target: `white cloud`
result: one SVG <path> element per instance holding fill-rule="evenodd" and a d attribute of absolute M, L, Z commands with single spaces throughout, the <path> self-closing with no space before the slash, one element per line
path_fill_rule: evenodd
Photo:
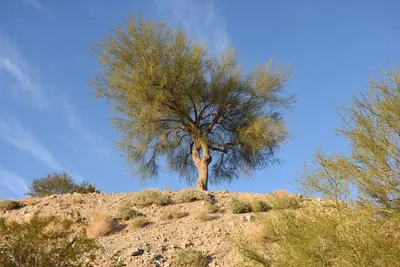
<path fill-rule="evenodd" d="M 45 9 L 43 5 L 37 0 L 25 0 L 24 2 L 29 5 L 38 10 L 39 11 L 44 11 Z"/>
<path fill-rule="evenodd" d="M 6 143 L 32 156 L 40 161 L 55 171 L 59 171 L 63 169 L 63 167 L 60 162 L 55 159 L 48 149 L 44 147 L 40 141 L 31 134 L 28 130 L 24 129 L 18 119 L 9 111 L 4 109 L 0 111 L 0 139 Z"/>
<path fill-rule="evenodd" d="M 40 76 L 33 72 L 18 51 L 16 45 L 9 41 L 5 36 L 6 35 L 0 33 L 0 71 L 3 71 L 11 77 L 15 84 L 13 89 L 18 95 L 21 100 L 24 96 L 27 101 L 40 110 L 58 111 L 68 122 L 68 127 L 83 140 L 89 143 L 96 152 L 98 154 L 102 157 L 109 155 L 105 148 L 105 142 L 103 138 L 87 129 L 77 114 L 76 109 L 70 102 L 68 98 L 64 96 L 51 96 L 48 91 L 45 90 L 41 83 L 33 80 L 31 77 Z M 4 92 L 7 96 L 7 92 Z"/>
<path fill-rule="evenodd" d="M 224 50 L 229 44 L 229 37 L 226 26 L 226 22 L 222 17 L 221 13 L 217 9 L 213 1 L 209 0 L 200 1 L 190 0 L 155 0 L 156 3 L 161 13 L 166 16 L 169 21 L 185 29 L 189 35 L 208 45 L 212 52 L 219 52 Z"/>
<path fill-rule="evenodd" d="M 24 179 L 19 175 L 11 172 L 5 169 L 1 166 L 0 167 L 0 185 L 1 183 L 0 192 L 0 196 L 4 198 L 15 197 L 20 197 L 26 193 L 28 189 L 28 186 Z"/>

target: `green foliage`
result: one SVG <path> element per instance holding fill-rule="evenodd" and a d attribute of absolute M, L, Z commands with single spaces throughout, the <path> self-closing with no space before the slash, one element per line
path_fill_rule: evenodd
<path fill-rule="evenodd" d="M 256 200 L 252 206 L 252 211 L 257 212 L 267 212 L 271 210 L 272 208 L 268 203 L 264 201 L 258 200 L 257 202 Z"/>
<path fill-rule="evenodd" d="M 208 195 L 205 192 L 194 189 L 183 189 L 175 194 L 175 200 L 180 203 L 186 203 L 191 202 L 204 200 L 208 201 L 209 199 Z"/>
<path fill-rule="evenodd" d="M 72 224 L 70 221 L 57 219 L 56 217 L 41 217 L 35 215 L 27 222 L 20 222 L 0 220 L 0 258 L 1 266 L 9 267 L 28 266 L 36 267 L 49 266 L 90 266 L 94 259 L 94 253 L 98 248 L 94 240 L 88 238 L 83 231 L 76 233 L 72 228 Z"/>
<path fill-rule="evenodd" d="M 139 192 L 138 192 L 133 195 L 131 199 L 131 203 L 136 206 L 141 207 L 145 207 L 150 206 L 153 204 L 155 204 L 159 206 L 165 206 L 171 203 L 170 197 L 167 195 L 163 193 L 156 190 L 147 190 Z"/>
<path fill-rule="evenodd" d="M 250 203 L 240 200 L 236 198 L 233 198 L 230 203 L 230 207 L 232 212 L 236 214 L 243 213 L 253 212 L 252 211 L 252 207 Z"/>
<path fill-rule="evenodd" d="M 282 110 L 290 107 L 294 100 L 293 96 L 282 95 L 283 86 L 289 75 L 287 71 L 273 66 L 271 61 L 262 67 L 256 66 L 252 72 L 246 74 L 232 48 L 219 55 L 214 55 L 207 52 L 204 45 L 189 40 L 187 34 L 180 30 L 174 30 L 164 23 L 154 23 L 139 19 L 133 18 L 126 23 L 124 28 L 115 28 L 108 36 L 106 40 L 95 47 L 102 69 L 92 82 L 98 97 L 108 98 L 119 113 L 114 121 L 117 128 L 124 136 L 119 145 L 125 153 L 126 159 L 136 167 L 135 174 L 145 178 L 157 176 L 159 169 L 158 159 L 165 156 L 171 170 L 190 180 L 201 162 L 208 165 L 213 161 L 211 182 L 229 181 L 238 178 L 240 172 L 248 173 L 258 167 L 266 166 L 276 161 L 275 152 L 288 136 L 282 118 Z"/>
<path fill-rule="evenodd" d="M 120 207 L 117 217 L 118 219 L 129 220 L 130 220 L 137 217 L 142 217 L 146 216 L 144 214 L 133 209 L 130 202 L 128 202 L 126 203 Z"/>
<path fill-rule="evenodd" d="M 4 201 L 0 201 L 0 211 L 4 211 L 18 209 L 22 207 L 22 204 L 20 202 L 9 200 L 2 200 Z"/>
<path fill-rule="evenodd" d="M 74 180 L 68 173 L 64 172 L 56 172 L 48 175 L 42 178 L 38 178 L 34 179 L 29 187 L 29 192 L 26 194 L 33 197 L 44 197 L 56 194 L 64 194 L 71 193 L 75 192 L 84 194 L 88 193 L 99 192 L 94 186 L 84 181 L 80 184 L 77 184 Z"/>
<path fill-rule="evenodd" d="M 209 203 L 207 207 L 209 213 L 216 213 L 220 211 L 220 208 L 214 203 Z"/>
<path fill-rule="evenodd" d="M 177 255 L 175 262 L 176 266 L 183 267 L 206 267 L 208 263 L 207 258 L 201 251 L 199 251 L 192 249 L 183 249 L 185 250 L 180 250 Z"/>
<path fill-rule="evenodd" d="M 276 209 L 280 210 L 285 209 L 295 209 L 300 208 L 300 206 L 301 200 L 299 196 L 295 195 L 292 195 L 288 196 L 276 197 L 274 202 L 273 203 L 273 208 Z"/>
<path fill-rule="evenodd" d="M 307 205 L 302 205 L 297 209 L 276 210 L 266 214 L 262 223 L 262 228 L 247 237 L 237 237 L 235 244 L 243 256 L 245 266 L 344 266 L 348 267 L 365 266 L 398 266 L 400 257 L 400 189 L 400 160 L 400 72 L 396 69 L 392 72 L 382 71 L 384 77 L 379 83 L 371 80 L 368 92 L 355 99 L 352 106 L 341 108 L 341 115 L 344 123 L 337 133 L 347 138 L 351 147 L 351 152 L 348 156 L 335 154 L 327 155 L 320 151 L 316 153 L 316 166 L 314 170 L 307 167 L 299 179 L 306 192 L 319 194 L 330 200 L 325 202 L 307 199 Z"/>

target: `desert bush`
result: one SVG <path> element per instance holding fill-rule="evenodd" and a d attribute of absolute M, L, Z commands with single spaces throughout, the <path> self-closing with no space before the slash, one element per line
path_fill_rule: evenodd
<path fill-rule="evenodd" d="M 295 195 L 286 195 L 284 196 L 276 197 L 274 202 L 273 203 L 273 208 L 276 209 L 280 210 L 287 209 L 296 209 L 300 208 L 301 199 L 299 196 Z"/>
<path fill-rule="evenodd" d="M 186 203 L 191 202 L 204 200 L 208 200 L 209 199 L 206 193 L 198 190 L 196 189 L 184 189 L 182 190 L 177 192 L 174 199 L 179 203 Z"/>
<path fill-rule="evenodd" d="M 252 211 L 257 212 L 267 212 L 271 210 L 272 209 L 271 205 L 270 205 L 265 201 L 260 200 L 256 200 L 252 203 Z"/>
<path fill-rule="evenodd" d="M 220 212 L 220 208 L 215 204 L 213 203 L 209 203 L 207 206 L 208 212 L 211 213 L 215 213 Z"/>
<path fill-rule="evenodd" d="M 133 195 L 131 199 L 131 203 L 136 206 L 143 207 L 152 206 L 150 205 L 155 204 L 159 206 L 164 206 L 169 205 L 171 201 L 168 195 L 165 194 L 156 190 L 146 190 L 144 191 L 138 192 Z"/>
<path fill-rule="evenodd" d="M 137 217 L 142 217 L 146 216 L 142 213 L 133 209 L 130 202 L 126 202 L 126 203 L 122 205 L 119 209 L 119 211 L 117 217 L 119 219 L 125 220 L 129 220 L 133 219 Z"/>
<path fill-rule="evenodd" d="M 135 229 L 142 228 L 150 224 L 150 221 L 146 218 L 142 216 L 141 216 L 133 218 L 129 222 L 129 229 Z"/>
<path fill-rule="evenodd" d="M 161 216 L 161 219 L 167 220 L 181 218 L 186 216 L 189 214 L 186 212 L 182 212 L 179 208 L 178 206 L 170 206 L 166 208 L 165 208 Z"/>
<path fill-rule="evenodd" d="M 252 208 L 251 204 L 245 201 L 241 200 L 237 198 L 233 198 L 232 200 L 231 198 L 230 207 L 232 212 L 237 214 L 241 213 L 245 213 L 252 212 Z"/>
<path fill-rule="evenodd" d="M 113 231 L 115 223 L 114 224 L 114 219 L 111 215 L 104 213 L 100 213 L 95 215 L 93 219 L 89 222 L 88 226 L 87 231 L 88 236 L 93 237 L 105 236 Z"/>
<path fill-rule="evenodd" d="M 42 178 L 38 178 L 34 179 L 29 187 L 28 195 L 34 197 L 44 197 L 56 194 L 64 194 L 76 192 L 79 193 L 84 193 L 99 192 L 94 186 L 86 182 L 82 182 L 81 184 L 77 184 L 74 180 L 68 173 L 64 172 L 55 172 L 46 176 Z"/>
<path fill-rule="evenodd" d="M 54 217 L 39 217 L 36 213 L 29 221 L 23 222 L 0 220 L 0 265 L 7 267 L 29 266 L 33 267 L 52 266 L 58 267 L 65 266 L 89 266 L 94 260 L 94 254 L 99 247 L 94 240 L 87 237 L 84 231 L 77 231 L 72 228 L 72 224 L 68 221 Z M 58 227 L 50 226 L 57 225 Z"/>
<path fill-rule="evenodd" d="M 22 207 L 22 204 L 20 202 L 9 200 L 2 200 L 4 201 L 0 201 L 0 211 L 4 211 L 18 209 Z"/>
<path fill-rule="evenodd" d="M 185 249 L 179 251 L 175 260 L 175 262 L 176 266 L 183 267 L 206 267 L 208 263 L 206 255 L 200 251 L 192 249 Z"/>
<path fill-rule="evenodd" d="M 261 231 L 255 231 L 252 237 L 241 236 L 235 244 L 249 266 L 344 266 L 348 267 L 365 266 L 399 266 L 400 252 L 400 200 L 399 179 L 400 167 L 399 163 L 400 139 L 400 71 L 396 69 L 392 72 L 381 71 L 385 77 L 379 82 L 371 80 L 368 93 L 354 99 L 353 105 L 341 108 L 342 127 L 337 129 L 337 133 L 344 136 L 351 146 L 349 156 L 336 154 L 327 155 L 320 151 L 315 154 L 315 164 L 311 169 L 308 165 L 298 179 L 306 193 L 318 195 L 330 200 L 326 204 L 310 205 L 297 209 L 276 210 L 266 214 Z"/>

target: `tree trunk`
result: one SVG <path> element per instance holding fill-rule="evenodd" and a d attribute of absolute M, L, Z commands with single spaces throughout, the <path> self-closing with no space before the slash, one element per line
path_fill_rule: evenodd
<path fill-rule="evenodd" d="M 212 160 L 211 156 L 209 154 L 208 144 L 207 143 L 203 141 L 204 142 L 195 142 L 192 153 L 192 158 L 198 171 L 198 174 L 197 189 L 203 191 L 207 191 L 208 189 L 208 167 Z M 202 156 L 200 159 L 200 148 L 202 151 Z"/>

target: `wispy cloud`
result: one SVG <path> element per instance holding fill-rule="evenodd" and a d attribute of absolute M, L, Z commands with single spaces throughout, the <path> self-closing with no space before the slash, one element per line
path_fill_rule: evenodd
<path fill-rule="evenodd" d="M 168 21 L 183 28 L 192 36 L 201 42 L 206 43 L 213 52 L 219 52 L 225 49 L 229 44 L 229 36 L 226 25 L 226 22 L 221 14 L 218 10 L 213 1 L 209 0 L 200 1 L 192 0 L 154 0 L 162 15 L 166 17 Z"/>
<path fill-rule="evenodd" d="M 23 128 L 20 122 L 15 115 L 14 115 L 8 110 L 0 109 L 0 139 L 6 143 L 32 156 L 40 161 L 55 171 L 59 171 L 64 169 L 61 163 L 57 161 L 47 148 L 32 134 L 28 130 Z"/>
<path fill-rule="evenodd" d="M 60 95 L 52 96 L 49 93 L 40 82 L 32 80 L 33 76 L 40 76 L 36 74 L 32 75 L 33 71 L 32 70 L 21 56 L 15 45 L 6 38 L 5 35 L 0 33 L 0 71 L 3 71 L 11 77 L 15 84 L 13 88 L 19 96 L 23 97 L 34 106 L 41 110 L 47 110 L 59 112 L 68 123 L 68 127 L 78 136 L 83 140 L 89 143 L 97 153 L 102 157 L 106 156 L 107 151 L 104 147 L 105 142 L 103 138 L 89 130 L 84 124 L 77 114 L 76 109 L 71 103 L 69 99 L 65 96 Z"/>
<path fill-rule="evenodd" d="M 40 11 L 44 11 L 45 9 L 45 7 L 41 4 L 42 3 L 38 1 L 40 0 L 24 0 L 25 3 L 31 6 L 37 10 Z"/>
<path fill-rule="evenodd" d="M 18 198 L 22 196 L 27 192 L 28 188 L 28 186 L 23 177 L 15 173 L 9 171 L 0 166 L 0 181 L 1 185 L 0 190 L 0 196 L 4 198 L 8 198 L 13 197 Z"/>

